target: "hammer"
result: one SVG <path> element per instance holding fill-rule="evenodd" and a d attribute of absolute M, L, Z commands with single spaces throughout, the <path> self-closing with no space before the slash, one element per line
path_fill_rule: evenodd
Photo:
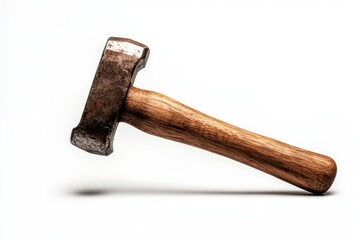
<path fill-rule="evenodd" d="M 139 70 L 145 67 L 149 54 L 149 48 L 141 43 L 125 38 L 110 37 L 106 44 L 96 73 L 88 97 L 80 122 L 71 132 L 71 143 L 76 146 L 88 152 L 103 155 L 110 155 L 113 150 L 113 140 L 118 123 L 125 122 L 147 133 L 207 150 L 235 160 L 272 175 L 289 183 L 315 194 L 325 193 L 331 186 L 335 178 L 337 170 L 336 162 L 329 157 L 293 146 L 237 127 L 209 116 L 157 92 L 143 90 L 132 86 L 136 75 Z"/>

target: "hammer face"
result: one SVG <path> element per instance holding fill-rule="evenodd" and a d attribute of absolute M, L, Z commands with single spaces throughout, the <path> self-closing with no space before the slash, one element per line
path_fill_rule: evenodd
<path fill-rule="evenodd" d="M 113 150 L 113 140 L 117 126 L 119 116 L 129 88 L 132 84 L 138 71 L 145 67 L 149 53 L 149 49 L 144 45 L 129 39 L 117 38 L 111 38 L 108 39 L 96 73 L 90 91 L 79 125 L 73 129 L 71 136 L 71 143 L 76 146 L 88 152 L 103 155 L 109 155 Z"/>

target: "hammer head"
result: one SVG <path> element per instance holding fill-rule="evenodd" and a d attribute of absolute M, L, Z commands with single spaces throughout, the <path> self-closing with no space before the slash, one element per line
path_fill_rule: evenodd
<path fill-rule="evenodd" d="M 110 37 L 107 42 L 91 87 L 89 95 L 79 125 L 73 129 L 71 136 L 71 143 L 76 146 L 88 152 L 103 155 L 109 155 L 113 150 L 113 140 L 122 108 L 126 98 L 129 87 L 133 84 L 136 75 L 139 70 L 145 67 L 149 53 L 149 49 L 144 45 L 129 39 Z"/>

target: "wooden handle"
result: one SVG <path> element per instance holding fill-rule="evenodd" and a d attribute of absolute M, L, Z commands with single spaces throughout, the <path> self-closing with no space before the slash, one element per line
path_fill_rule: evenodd
<path fill-rule="evenodd" d="M 336 175 L 336 163 L 329 157 L 302 149 L 267 137 L 256 134 L 229 124 L 206 115 L 159 93 L 138 89 L 134 87 L 130 87 L 124 107 L 124 110 L 120 120 L 125 122 L 147 133 L 194 146 L 225 156 L 248 165 L 279 178 L 308 191 L 318 194 L 326 192 L 332 184 Z"/>

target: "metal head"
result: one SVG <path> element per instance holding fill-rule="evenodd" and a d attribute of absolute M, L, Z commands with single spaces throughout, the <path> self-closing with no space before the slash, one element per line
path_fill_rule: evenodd
<path fill-rule="evenodd" d="M 103 155 L 108 155 L 112 153 L 113 140 L 124 101 L 125 101 L 129 87 L 133 84 L 136 75 L 139 70 L 145 67 L 149 52 L 149 48 L 142 44 L 129 39 L 110 37 L 107 42 L 104 50 L 96 73 L 89 94 L 82 117 L 78 126 L 73 129 L 71 136 L 71 143 L 76 146 L 88 152 Z"/>

